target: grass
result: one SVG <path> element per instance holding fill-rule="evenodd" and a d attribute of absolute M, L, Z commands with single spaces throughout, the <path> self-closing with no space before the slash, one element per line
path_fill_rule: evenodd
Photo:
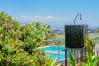
<path fill-rule="evenodd" d="M 65 43 L 65 35 L 63 34 L 57 34 L 56 37 L 56 39 L 60 41 L 64 46 Z M 95 39 L 93 38 L 99 37 L 99 33 L 89 33 L 89 38 L 91 39 Z M 95 42 L 98 44 L 99 44 L 99 41 Z"/>
<path fill-rule="evenodd" d="M 89 36 L 92 40 L 93 39 L 97 37 L 99 37 L 99 33 L 90 33 Z"/>

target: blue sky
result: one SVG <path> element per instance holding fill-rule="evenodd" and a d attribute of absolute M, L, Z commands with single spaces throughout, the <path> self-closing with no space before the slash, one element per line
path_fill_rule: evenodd
<path fill-rule="evenodd" d="M 19 20 L 22 24 L 30 23 L 34 21 L 40 21 L 50 25 L 54 28 L 64 28 L 62 27 L 66 24 L 73 24 L 73 20 L 78 12 L 80 12 L 82 15 L 82 19 L 80 22 L 79 17 L 76 21 L 76 24 L 87 24 L 91 27 L 99 26 L 99 0 L 0 0 L 0 11 L 4 11 L 10 15 L 14 18 Z"/>

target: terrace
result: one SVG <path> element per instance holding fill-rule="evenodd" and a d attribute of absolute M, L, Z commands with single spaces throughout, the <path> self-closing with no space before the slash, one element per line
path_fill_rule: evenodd
<path fill-rule="evenodd" d="M 61 33 L 60 30 L 50 31 L 52 30 L 49 25 L 44 24 L 40 22 L 33 22 L 29 24 L 23 25 L 18 21 L 13 19 L 13 18 L 4 12 L 0 12 L 0 66 L 89 66 L 99 66 L 99 35 L 98 30 L 97 28 L 97 33 L 88 33 L 88 26 L 86 25 L 76 25 L 75 22 L 78 16 L 80 16 L 80 20 L 82 19 L 81 17 L 81 13 L 78 13 L 74 20 L 74 25 L 65 25 L 65 30 L 66 31 L 62 30 L 61 31 L 65 31 Z M 89 36 L 87 35 L 89 34 Z M 64 34 L 65 33 L 65 36 Z"/>

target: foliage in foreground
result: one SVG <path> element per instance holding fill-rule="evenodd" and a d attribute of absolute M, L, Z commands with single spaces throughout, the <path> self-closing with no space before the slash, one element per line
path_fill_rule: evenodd
<path fill-rule="evenodd" d="M 95 51 L 94 53 L 93 47 L 94 49 L 95 45 L 88 37 L 85 42 L 85 47 L 86 47 L 88 51 L 87 50 L 88 54 L 84 57 L 86 62 L 82 62 L 81 61 L 80 66 L 97 66 L 99 65 L 98 63 L 99 61 L 99 57 L 97 56 L 98 57 L 94 57 Z M 71 51 L 70 53 L 70 57 L 69 61 L 72 66 L 76 66 L 77 64 L 75 59 Z M 98 64 L 98 65 L 97 65 L 97 64 Z"/>
<path fill-rule="evenodd" d="M 95 53 L 93 49 L 95 47 L 95 43 L 91 40 L 88 38 L 86 38 L 85 43 L 85 47 L 86 47 L 88 51 L 88 55 L 94 55 Z"/>
<path fill-rule="evenodd" d="M 76 62 L 74 57 L 71 51 L 70 53 L 70 57 L 69 61 L 72 66 L 76 66 Z"/>
<path fill-rule="evenodd" d="M 86 62 L 82 62 L 81 61 L 80 66 L 99 66 L 97 65 L 99 61 L 99 57 L 98 56 L 94 58 L 92 55 L 88 55 L 84 58 L 86 58 Z M 77 64 L 77 63 L 72 53 L 70 51 L 70 57 L 69 61 L 71 65 L 72 66 L 76 66 Z"/>
<path fill-rule="evenodd" d="M 50 66 L 52 63 L 52 66 L 55 66 L 55 62 L 54 64 L 53 61 L 51 58 L 45 57 L 44 51 L 40 50 L 37 49 L 38 46 L 40 46 L 47 45 L 41 41 L 43 40 L 46 39 L 48 39 L 48 38 L 50 31 L 50 27 L 39 22 L 35 22 L 31 24 L 29 24 L 22 26 L 17 20 L 13 20 L 11 16 L 9 16 L 3 12 L 0 12 L 0 66 Z"/>
<path fill-rule="evenodd" d="M 86 58 L 86 63 L 82 62 L 81 65 L 82 66 L 97 66 L 97 63 L 99 59 L 99 57 L 94 58 L 92 55 L 87 55 Z"/>

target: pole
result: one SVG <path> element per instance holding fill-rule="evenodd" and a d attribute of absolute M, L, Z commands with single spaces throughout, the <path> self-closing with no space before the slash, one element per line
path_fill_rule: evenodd
<path fill-rule="evenodd" d="M 59 53 L 60 55 L 59 43 L 58 44 L 58 62 L 59 64 L 60 60 Z"/>
<path fill-rule="evenodd" d="M 83 61 L 83 48 L 81 48 L 81 58 L 80 59 L 82 63 Z"/>
<path fill-rule="evenodd" d="M 78 16 L 80 15 L 80 21 L 82 18 L 81 17 L 81 13 L 78 13 L 75 18 L 74 20 L 74 24 L 75 26 L 75 22 Z"/>
<path fill-rule="evenodd" d="M 65 66 L 67 66 L 67 49 L 65 47 Z"/>

